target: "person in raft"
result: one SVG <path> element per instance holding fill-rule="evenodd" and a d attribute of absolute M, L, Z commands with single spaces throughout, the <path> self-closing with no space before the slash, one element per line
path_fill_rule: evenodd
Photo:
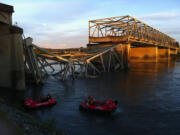
<path fill-rule="evenodd" d="M 47 100 L 51 99 L 51 96 L 48 92 L 47 99 Z"/>
<path fill-rule="evenodd" d="M 49 100 L 50 98 L 51 100 L 51 95 L 48 93 L 47 97 L 45 98 L 42 94 L 41 98 L 41 102 L 44 102 Z"/>
<path fill-rule="evenodd" d="M 43 95 L 41 96 L 41 100 L 39 101 L 44 102 L 45 100 L 45 99 Z"/>
<path fill-rule="evenodd" d="M 87 105 L 93 105 L 95 102 L 94 98 L 92 97 L 94 96 L 89 96 L 88 99 L 87 103 L 89 104 Z"/>

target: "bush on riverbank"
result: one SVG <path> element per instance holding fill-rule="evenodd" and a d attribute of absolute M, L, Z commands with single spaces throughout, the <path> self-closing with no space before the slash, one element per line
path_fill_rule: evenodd
<path fill-rule="evenodd" d="M 55 124 L 55 120 L 51 119 L 53 120 L 43 121 L 38 121 L 34 118 L 28 114 L 23 111 L 23 107 L 22 109 L 20 106 L 13 104 L 11 105 L 6 101 L 0 98 L 0 112 L 14 125 L 18 127 L 16 129 L 24 135 L 62 135 L 64 134 L 60 131 L 57 131 L 56 128 Z"/>

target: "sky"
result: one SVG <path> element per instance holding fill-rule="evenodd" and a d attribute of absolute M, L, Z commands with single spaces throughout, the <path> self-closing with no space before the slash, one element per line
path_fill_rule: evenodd
<path fill-rule="evenodd" d="M 35 44 L 41 47 L 50 48 L 72 48 L 85 47 L 88 42 L 88 20 L 119 16 L 128 15 L 132 16 L 169 35 L 178 41 L 180 41 L 180 0 L 4 0 L 0 2 L 3 3 L 13 5 L 15 11 L 13 15 L 13 24 L 16 24 L 21 27 L 24 31 L 25 37 L 32 37 Z"/>

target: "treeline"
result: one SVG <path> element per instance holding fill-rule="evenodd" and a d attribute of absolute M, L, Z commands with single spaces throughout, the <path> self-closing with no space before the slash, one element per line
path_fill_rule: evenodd
<path fill-rule="evenodd" d="M 57 54 L 64 54 L 71 53 L 82 52 L 86 52 L 87 50 L 87 48 L 79 47 L 81 48 L 74 48 L 62 49 L 58 49 L 46 48 L 42 48 L 52 53 Z M 35 48 L 35 52 L 41 54 L 42 52 L 40 50 L 36 49 Z"/>

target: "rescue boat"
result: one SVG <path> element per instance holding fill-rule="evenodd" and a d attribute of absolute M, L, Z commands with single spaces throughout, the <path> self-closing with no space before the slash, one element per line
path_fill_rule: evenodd
<path fill-rule="evenodd" d="M 36 101 L 31 98 L 29 98 L 24 101 L 24 106 L 29 109 L 38 108 L 47 106 L 51 106 L 55 104 L 56 104 L 56 100 L 52 98 L 44 101 Z"/>
<path fill-rule="evenodd" d="M 101 113 L 111 113 L 115 111 L 117 107 L 118 102 L 117 101 L 113 101 L 108 99 L 106 101 L 102 102 L 98 101 L 94 101 L 94 102 L 93 104 L 89 104 L 88 101 L 85 101 L 79 105 L 79 109 L 82 111 L 94 112 Z"/>

